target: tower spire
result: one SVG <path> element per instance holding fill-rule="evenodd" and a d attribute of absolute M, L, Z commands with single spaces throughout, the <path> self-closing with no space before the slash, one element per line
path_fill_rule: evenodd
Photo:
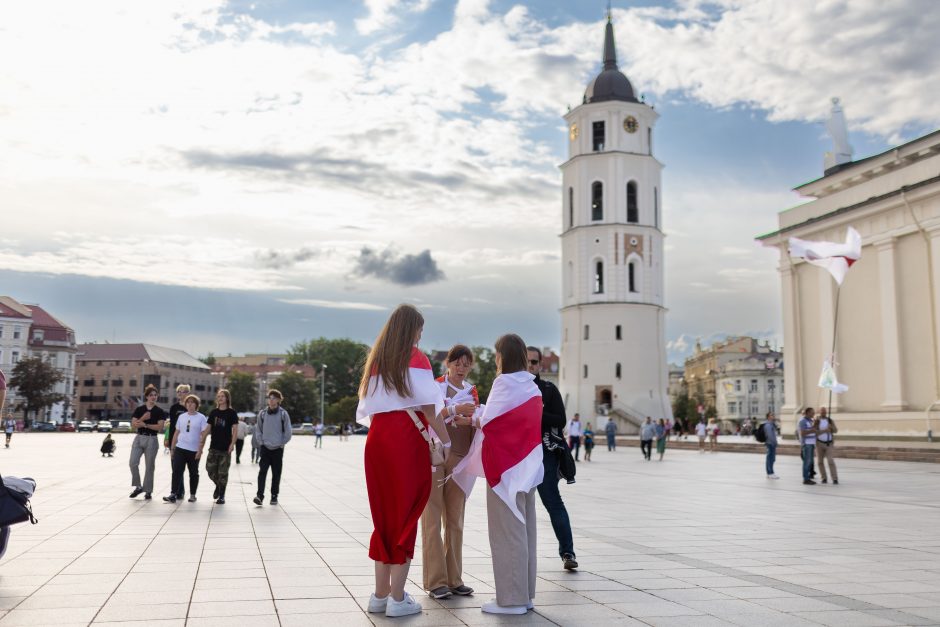
<path fill-rule="evenodd" d="M 611 13 L 608 7 L 608 20 L 605 29 L 604 52 L 604 70 L 618 70 L 616 55 Z"/>

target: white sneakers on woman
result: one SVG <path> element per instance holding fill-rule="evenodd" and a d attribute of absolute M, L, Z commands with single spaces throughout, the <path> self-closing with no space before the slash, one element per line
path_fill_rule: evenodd
<path fill-rule="evenodd" d="M 369 612 L 374 613 L 384 612 L 387 617 L 398 617 L 421 613 L 422 607 L 410 594 L 406 593 L 401 601 L 396 601 L 390 596 L 383 598 L 378 598 L 372 593 L 369 603 Z"/>

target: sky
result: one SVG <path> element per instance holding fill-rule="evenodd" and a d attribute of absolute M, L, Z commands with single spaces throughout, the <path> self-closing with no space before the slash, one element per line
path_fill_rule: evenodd
<path fill-rule="evenodd" d="M 37 2 L 0 4 L 0 194 L 0 293 L 43 306 L 75 329 L 80 341 L 148 342 L 181 348 L 195 355 L 284 351 L 295 341 L 322 336 L 372 341 L 389 311 L 402 301 L 417 304 L 427 317 L 422 347 L 445 348 L 456 342 L 489 346 L 504 331 L 518 332 L 531 344 L 559 347 L 561 184 L 559 166 L 568 156 L 563 112 L 580 102 L 585 86 L 600 69 L 606 2 L 589 0 L 267 0 L 176 0 L 129 4 L 122 0 Z M 832 97 L 841 97 L 857 159 L 940 127 L 940 50 L 933 41 L 940 19 L 934 0 L 737 0 L 617 1 L 611 4 L 620 68 L 660 115 L 655 132 L 655 156 L 665 164 L 662 186 L 669 360 L 679 363 L 695 343 L 740 333 L 782 342 L 777 254 L 756 244 L 753 237 L 776 229 L 776 212 L 806 201 L 790 190 L 822 175 L 823 152 L 832 148 L 823 126 Z"/>

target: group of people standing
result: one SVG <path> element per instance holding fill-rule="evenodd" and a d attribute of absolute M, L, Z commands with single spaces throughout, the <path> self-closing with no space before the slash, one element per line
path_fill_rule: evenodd
<path fill-rule="evenodd" d="M 665 419 L 659 419 L 658 422 L 653 422 L 652 418 L 647 416 L 645 421 L 641 426 L 640 431 L 641 451 L 644 457 L 647 461 L 651 460 L 653 444 L 655 440 L 656 451 L 659 455 L 659 461 L 662 461 L 665 452 L 667 440 L 671 430 L 672 425 L 666 423 Z"/>
<path fill-rule="evenodd" d="M 184 471 L 189 473 L 189 502 L 195 502 L 199 481 L 199 466 L 207 440 L 209 445 L 205 464 L 206 472 L 215 487 L 212 498 L 217 505 L 224 505 L 233 451 L 238 464 L 250 428 L 232 408 L 230 391 L 221 388 L 216 395 L 214 407 L 207 416 L 199 411 L 201 400 L 191 392 L 190 386 L 183 384 L 176 387 L 177 400 L 167 412 L 157 405 L 159 393 L 155 386 L 149 384 L 144 392 L 145 403 L 134 410 L 130 426 L 138 432 L 132 443 L 129 463 L 133 488 L 129 498 L 135 498 L 142 494 L 147 501 L 152 498 L 156 459 L 159 449 L 159 436 L 163 434 L 163 447 L 171 453 L 171 477 L 170 494 L 162 498 L 164 502 L 175 503 L 186 498 Z M 273 389 L 268 392 L 268 408 L 260 413 L 252 437 L 252 461 L 259 460 L 258 492 L 254 502 L 261 506 L 264 495 L 267 472 L 272 469 L 271 504 L 277 504 L 284 446 L 292 437 L 290 418 L 280 404 L 284 397 L 279 391 Z M 140 476 L 140 457 L 145 459 L 144 478 Z M 107 452 L 102 445 L 102 454 L 113 452 L 113 443 Z"/>
<path fill-rule="evenodd" d="M 803 485 L 815 485 L 815 462 L 818 463 L 822 484 L 828 483 L 828 475 L 831 474 L 833 484 L 839 484 L 837 468 L 834 459 L 834 437 L 838 430 L 836 423 L 828 414 L 826 407 L 820 407 L 818 413 L 811 407 L 807 407 L 797 425 L 797 437 L 801 447 Z M 774 471 L 779 435 L 779 426 L 773 412 L 768 412 L 756 435 L 757 439 L 766 446 L 765 468 L 768 479 L 779 479 Z"/>
<path fill-rule="evenodd" d="M 404 589 L 415 548 L 418 523 L 422 528 L 423 584 L 430 597 L 438 599 L 474 593 L 462 579 L 462 551 L 465 505 L 477 478 L 485 478 L 487 513 L 496 598 L 483 604 L 484 613 L 523 614 L 534 606 L 536 572 L 535 495 L 537 491 L 552 520 L 564 566 L 577 569 L 568 515 L 560 496 L 557 456 L 543 447 L 543 435 L 550 432 L 560 437 L 567 423 L 559 390 L 538 376 L 542 354 L 513 334 L 503 335 L 495 343 L 496 374 L 486 405 L 481 405 L 475 387 L 466 380 L 473 363 L 473 353 L 464 345 L 455 345 L 446 356 L 447 373 L 435 380 L 427 357 L 416 347 L 424 327 L 423 315 L 413 306 L 401 305 L 391 315 L 369 352 L 360 387 L 357 421 L 369 427 L 364 456 L 366 480 L 374 528 L 368 552 L 375 566 L 375 589 L 368 602 L 368 611 L 392 617 L 419 613 L 422 606 Z"/>

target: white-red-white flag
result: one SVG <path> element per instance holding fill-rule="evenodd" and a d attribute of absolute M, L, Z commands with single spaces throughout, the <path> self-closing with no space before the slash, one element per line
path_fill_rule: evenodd
<path fill-rule="evenodd" d="M 789 252 L 792 257 L 802 258 L 814 265 L 825 268 L 841 286 L 849 267 L 861 258 L 861 235 L 852 227 L 848 227 L 845 243 L 839 243 L 820 241 L 811 241 L 794 238 L 789 238 Z"/>
<path fill-rule="evenodd" d="M 381 376 L 373 372 L 370 378 L 366 395 L 359 400 L 356 416 L 358 423 L 368 427 L 374 414 L 419 407 L 425 405 L 434 405 L 436 415 L 443 409 L 444 404 L 439 385 L 435 380 L 429 359 L 417 347 L 413 347 L 407 375 L 411 393 L 410 397 L 401 397 L 394 388 L 386 389 Z"/>
<path fill-rule="evenodd" d="M 481 418 L 481 429 L 477 431 L 469 453 L 456 467 L 451 477 L 469 497 L 476 477 L 485 477 L 488 484 L 522 522 L 525 514 L 517 510 L 516 495 L 520 492 L 528 492 L 543 481 L 543 464 L 541 435 L 542 397 L 532 375 L 525 371 L 500 375 L 494 381 Z"/>

